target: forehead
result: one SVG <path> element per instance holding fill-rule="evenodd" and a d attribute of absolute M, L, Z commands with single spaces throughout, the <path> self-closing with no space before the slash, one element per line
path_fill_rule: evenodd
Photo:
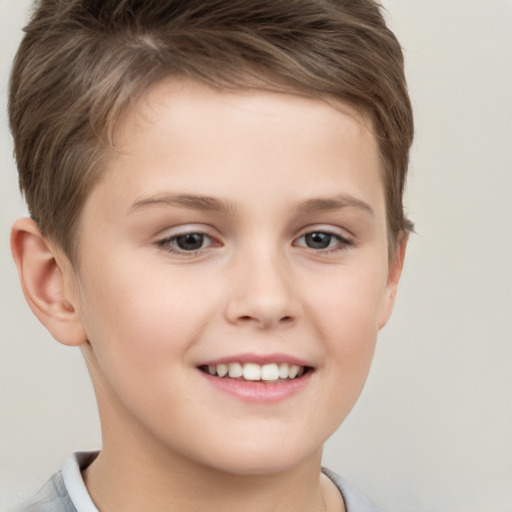
<path fill-rule="evenodd" d="M 346 132 L 350 128 L 353 134 L 360 135 L 364 132 L 373 133 L 373 123 L 369 116 L 351 105 L 331 97 L 318 98 L 300 93 L 294 90 L 270 90 L 263 88 L 233 89 L 215 89 L 210 86 L 197 81 L 178 77 L 169 77 L 150 86 L 141 97 L 124 111 L 116 124 L 115 137 L 115 146 L 117 150 L 123 152 L 136 143 L 141 131 L 147 131 L 148 125 L 161 126 L 165 123 L 167 129 L 172 126 L 178 130 L 172 130 L 168 135 L 179 135 L 192 125 L 198 136 L 204 135 L 204 131 L 209 129 L 208 122 L 234 122 L 241 128 L 260 123 L 270 123 L 277 128 L 277 119 L 297 121 L 286 125 L 283 121 L 282 126 L 291 137 L 293 133 L 306 135 L 308 127 L 315 129 L 322 125 L 325 129 L 334 128 L 343 121 Z M 346 123 L 348 117 L 352 122 Z"/>
<path fill-rule="evenodd" d="M 296 202 L 307 198 L 308 194 L 328 195 L 344 176 L 343 192 L 356 196 L 367 193 L 361 189 L 369 188 L 382 197 L 381 177 L 377 143 L 369 120 L 350 106 L 339 102 L 316 99 L 295 94 L 262 90 L 220 91 L 194 81 L 171 79 L 155 84 L 119 118 L 115 138 L 115 150 L 108 161 L 102 181 L 132 200 L 160 192 L 165 193 L 177 189 L 181 192 L 197 192 L 221 197 L 227 194 L 237 194 L 242 199 L 248 188 L 262 197 L 273 197 L 279 190 L 290 193 L 290 198 L 301 189 L 304 197 L 292 197 Z"/>

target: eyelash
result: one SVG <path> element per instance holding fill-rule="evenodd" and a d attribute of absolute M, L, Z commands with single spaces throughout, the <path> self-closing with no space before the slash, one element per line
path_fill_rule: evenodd
<path fill-rule="evenodd" d="M 206 233 L 199 231 L 189 231 L 167 237 L 156 242 L 155 244 L 163 249 L 167 252 L 176 254 L 181 256 L 190 257 L 197 256 L 205 249 L 212 246 L 218 246 L 222 244 L 215 239 Z M 346 250 L 349 246 L 354 245 L 352 241 L 336 233 L 326 230 L 319 229 L 309 231 L 303 234 L 294 241 L 293 245 L 297 247 L 304 247 L 318 254 L 329 254 Z M 320 248 L 309 247 L 304 244 L 297 244 L 298 241 L 309 235 L 325 235 L 329 237 L 329 245 L 334 237 L 337 242 L 334 247 Z M 172 245 L 180 238 L 186 237 L 192 235 L 198 235 L 202 237 L 201 247 L 194 250 L 187 250 L 176 247 Z M 210 240 L 209 244 L 204 247 L 204 241 Z"/>

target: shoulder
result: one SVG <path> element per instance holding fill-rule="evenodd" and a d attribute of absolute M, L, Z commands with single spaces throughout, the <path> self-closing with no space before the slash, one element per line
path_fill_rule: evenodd
<path fill-rule="evenodd" d="M 62 470 L 55 474 L 37 494 L 33 499 L 7 512 L 77 512 L 78 509 L 82 512 L 98 512 L 89 495 L 83 480 L 81 473 L 97 456 L 99 452 L 78 452 L 73 454 L 69 457 L 64 465 Z"/>
<path fill-rule="evenodd" d="M 332 471 L 326 468 L 322 468 L 322 472 L 335 484 L 342 496 L 345 503 L 346 512 L 379 512 L 375 505 L 357 488 L 352 484 L 348 482 Z"/>
<path fill-rule="evenodd" d="M 51 478 L 37 494 L 36 496 L 29 501 L 7 512 L 77 512 L 68 494 L 60 471 Z"/>

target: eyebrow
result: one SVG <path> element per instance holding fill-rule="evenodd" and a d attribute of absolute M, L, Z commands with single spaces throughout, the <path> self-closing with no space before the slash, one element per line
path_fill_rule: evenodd
<path fill-rule="evenodd" d="M 185 194 L 173 195 L 166 194 L 145 198 L 138 200 L 130 207 L 129 211 L 132 212 L 144 207 L 156 205 L 174 206 L 201 211 L 210 211 L 228 214 L 235 215 L 237 211 L 236 205 L 231 202 L 207 196 L 202 196 Z M 294 204 L 294 209 L 300 213 L 309 213 L 350 208 L 355 208 L 361 210 L 374 216 L 374 211 L 367 203 L 352 196 L 348 195 L 340 195 L 342 196 L 316 198 L 308 199 Z"/>
<path fill-rule="evenodd" d="M 324 211 L 345 209 L 346 208 L 355 208 L 370 214 L 372 216 L 374 216 L 374 212 L 370 205 L 361 200 L 349 195 L 341 195 L 341 196 L 321 198 L 314 198 L 302 201 L 296 204 L 296 209 L 301 213 L 307 213 Z"/>
<path fill-rule="evenodd" d="M 166 194 L 152 197 L 145 198 L 138 200 L 130 207 L 129 211 L 131 212 L 147 206 L 160 205 L 174 206 L 201 211 L 210 211 L 231 214 L 236 214 L 236 206 L 230 202 L 207 196 L 187 195 L 189 194 L 170 195 Z"/>

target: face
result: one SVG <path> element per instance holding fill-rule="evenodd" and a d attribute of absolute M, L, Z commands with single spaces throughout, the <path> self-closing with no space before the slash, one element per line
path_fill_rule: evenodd
<path fill-rule="evenodd" d="M 368 124 L 346 106 L 335 108 L 319 100 L 268 92 L 217 92 L 196 83 L 168 81 L 156 85 L 124 116 L 119 127 L 116 152 L 85 204 L 81 221 L 80 256 L 77 280 L 79 315 L 89 341 L 84 348 L 98 396 L 101 414 L 118 439 L 131 439 L 157 448 L 168 456 L 233 473 L 263 473 L 297 466 L 319 451 L 324 441 L 338 427 L 355 403 L 368 373 L 378 331 L 388 318 L 395 284 L 389 277 L 384 193 L 380 174 L 377 144 Z"/>

